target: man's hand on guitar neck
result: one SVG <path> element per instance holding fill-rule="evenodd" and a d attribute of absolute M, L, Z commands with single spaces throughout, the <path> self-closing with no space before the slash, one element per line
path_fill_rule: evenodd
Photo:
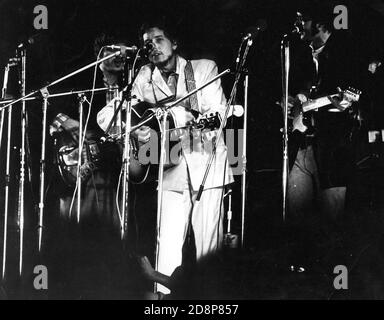
<path fill-rule="evenodd" d="M 62 113 L 58 113 L 50 126 L 50 133 L 52 136 L 59 133 L 64 131 L 68 133 L 76 144 L 79 142 L 79 135 L 78 137 L 79 129 L 79 121 L 73 119 Z"/>

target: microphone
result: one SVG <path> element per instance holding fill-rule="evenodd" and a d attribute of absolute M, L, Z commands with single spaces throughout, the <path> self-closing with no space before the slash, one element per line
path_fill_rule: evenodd
<path fill-rule="evenodd" d="M 300 34 L 298 35 L 303 36 L 305 32 L 304 29 L 304 23 L 302 14 L 299 12 L 297 12 L 296 15 L 296 21 L 294 23 L 294 29 L 292 31 L 293 34 Z"/>
<path fill-rule="evenodd" d="M 30 37 L 26 40 L 20 43 L 17 47 L 18 50 L 26 49 L 29 46 L 35 43 L 35 38 L 39 36 L 41 34 L 36 34 Z"/>
<path fill-rule="evenodd" d="M 258 33 L 263 31 L 266 30 L 267 26 L 267 23 L 265 19 L 258 19 L 256 24 L 257 25 L 248 27 L 246 31 L 247 33 L 243 38 L 244 41 L 256 37 Z"/>
<path fill-rule="evenodd" d="M 138 48 L 135 46 L 130 46 L 132 47 L 121 45 L 122 46 L 113 45 L 109 45 L 104 47 L 107 48 L 114 50 L 120 50 L 120 51 L 122 55 L 126 55 L 128 53 L 134 53 L 138 51 Z"/>
<path fill-rule="evenodd" d="M 151 42 L 149 42 L 143 45 L 142 49 L 144 53 L 146 57 L 147 56 L 155 49 L 155 45 Z"/>

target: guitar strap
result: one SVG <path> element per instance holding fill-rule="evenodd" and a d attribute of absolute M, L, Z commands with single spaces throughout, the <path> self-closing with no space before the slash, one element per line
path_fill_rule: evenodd
<path fill-rule="evenodd" d="M 194 76 L 194 72 L 192 66 L 192 64 L 190 60 L 188 60 L 184 70 L 185 76 L 186 86 L 188 93 L 196 89 L 196 85 Z M 199 112 L 198 100 L 196 94 L 193 94 L 193 95 L 189 97 L 190 106 L 193 111 Z"/>

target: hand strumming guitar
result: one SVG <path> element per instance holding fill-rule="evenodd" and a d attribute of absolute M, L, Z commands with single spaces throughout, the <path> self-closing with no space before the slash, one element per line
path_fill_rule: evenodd
<path fill-rule="evenodd" d="M 308 100 L 306 96 L 303 94 L 298 94 L 294 97 L 290 96 L 288 98 L 288 118 L 292 120 L 292 131 L 297 130 L 301 132 L 305 132 L 307 129 L 303 122 L 303 117 L 302 104 Z M 283 107 L 283 103 L 280 103 L 281 107 Z"/>

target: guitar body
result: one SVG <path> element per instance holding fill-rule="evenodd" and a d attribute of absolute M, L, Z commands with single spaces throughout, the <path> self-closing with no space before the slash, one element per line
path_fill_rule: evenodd
<path fill-rule="evenodd" d="M 148 108 L 139 119 L 144 119 L 150 115 L 154 115 L 150 121 L 144 124 L 151 128 L 151 136 L 149 142 L 140 146 L 134 134 L 131 134 L 132 151 L 130 159 L 130 171 L 129 175 L 130 179 L 133 183 L 142 183 L 148 179 L 157 179 L 158 166 L 160 162 L 161 138 L 161 133 L 162 125 L 160 119 L 162 119 L 161 108 Z M 202 130 L 212 131 L 220 126 L 221 121 L 218 113 L 203 117 L 196 121 L 191 121 L 184 124 L 180 127 L 180 123 L 177 123 L 175 114 L 171 108 L 168 112 L 165 147 L 165 156 L 164 171 L 179 164 L 182 158 L 182 152 L 181 141 L 186 138 L 191 140 L 186 140 L 193 142 L 193 136 L 201 134 Z M 133 118 L 132 126 L 137 126 Z"/>
<path fill-rule="evenodd" d="M 82 159 L 82 164 L 80 168 L 80 175 L 82 183 L 86 183 L 96 169 L 105 168 L 109 170 L 120 166 L 121 151 L 120 146 L 113 142 L 101 142 L 99 138 L 95 137 L 94 139 L 87 139 L 84 143 L 81 157 Z M 69 133 L 63 131 L 55 140 L 55 149 L 56 161 L 61 179 L 67 187 L 72 188 L 76 187 L 78 167 L 78 144 L 73 141 Z"/>
<path fill-rule="evenodd" d="M 129 172 L 130 181 L 137 184 L 143 183 L 149 177 L 152 179 L 156 179 L 154 173 L 160 161 L 161 137 L 161 130 L 162 126 L 159 119 L 161 115 L 159 112 L 160 108 L 155 108 L 151 105 L 146 103 L 149 107 L 144 111 L 140 117 L 136 118 L 132 117 L 132 126 L 137 125 L 141 119 L 144 119 L 149 116 L 153 116 L 151 120 L 144 125 L 151 128 L 151 134 L 150 139 L 147 143 L 140 145 L 134 134 L 131 134 L 131 148 Z M 167 120 L 167 130 L 171 130 L 166 132 L 166 150 L 174 150 L 175 146 L 179 144 L 179 140 L 173 136 L 173 131 L 176 127 L 175 117 L 171 110 L 169 110 Z M 169 152 L 167 152 L 164 168 L 167 169 L 180 163 L 181 159 L 181 153 L 171 159 Z M 144 107 L 140 104 L 139 109 L 134 109 L 139 110 Z"/>
<path fill-rule="evenodd" d="M 302 122 L 303 124 L 306 128 L 305 134 L 308 136 L 313 136 L 315 133 L 315 124 L 313 112 L 302 113 Z"/>

